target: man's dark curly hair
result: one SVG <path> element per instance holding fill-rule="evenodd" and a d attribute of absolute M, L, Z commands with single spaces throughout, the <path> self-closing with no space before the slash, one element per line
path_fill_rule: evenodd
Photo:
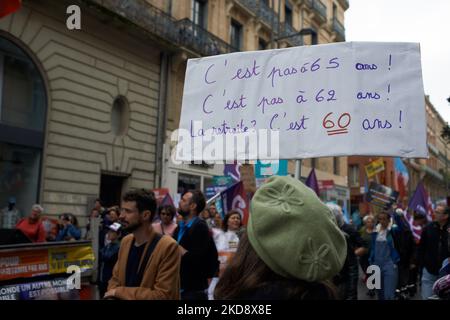
<path fill-rule="evenodd" d="M 155 195 L 152 191 L 150 191 L 143 189 L 134 189 L 125 193 L 122 198 L 123 201 L 128 202 L 135 201 L 137 208 L 140 214 L 148 209 L 151 213 L 151 222 L 156 212 L 157 204 L 156 200 Z"/>

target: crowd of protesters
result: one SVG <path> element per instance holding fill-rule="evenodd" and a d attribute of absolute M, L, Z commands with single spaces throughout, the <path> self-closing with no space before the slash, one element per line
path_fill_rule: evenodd
<path fill-rule="evenodd" d="M 131 190 L 122 197 L 120 204 L 104 209 L 99 198 L 91 211 L 86 234 L 82 237 L 76 216 L 69 213 L 60 214 L 57 232 L 50 236 L 40 218 L 44 209 L 38 204 L 32 206 L 30 215 L 16 223 L 16 228 L 33 242 L 54 241 L 70 241 L 93 238 L 92 219 L 99 221 L 99 269 L 98 286 L 101 299 L 172 299 L 195 300 L 218 299 L 326 299 L 357 300 L 359 283 L 363 281 L 366 295 L 383 300 L 402 299 L 420 292 L 422 299 L 450 299 L 450 236 L 449 208 L 441 204 L 435 208 L 433 221 L 427 221 L 427 215 L 412 211 L 416 225 L 421 224 L 423 228 L 420 241 L 415 240 L 405 211 L 399 208 L 364 214 L 357 212 L 347 220 L 341 207 L 334 203 L 324 204 L 315 193 L 301 182 L 290 177 L 272 177 L 256 191 L 251 200 L 248 222 L 244 227 L 242 212 L 234 210 L 221 214 L 213 203 L 208 203 L 200 190 L 191 190 L 183 194 L 177 208 L 172 205 L 159 206 L 152 191 Z M 374 270 L 379 270 L 378 286 L 366 286 L 371 280 Z"/>

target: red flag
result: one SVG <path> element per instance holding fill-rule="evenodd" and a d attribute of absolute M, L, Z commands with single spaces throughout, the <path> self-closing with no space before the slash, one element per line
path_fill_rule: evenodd
<path fill-rule="evenodd" d="M 13 13 L 19 9 L 20 9 L 21 5 L 21 0 L 1 0 L 0 3 L 0 18 L 1 18 Z"/>
<path fill-rule="evenodd" d="M 241 218 L 243 225 L 246 225 L 248 220 L 249 214 L 249 205 L 247 200 L 247 196 L 245 192 L 244 186 L 242 180 L 241 182 L 236 183 L 225 190 L 221 193 L 221 197 L 222 201 L 223 211 L 225 214 L 231 210 L 235 210 L 239 212 L 241 216 Z"/>

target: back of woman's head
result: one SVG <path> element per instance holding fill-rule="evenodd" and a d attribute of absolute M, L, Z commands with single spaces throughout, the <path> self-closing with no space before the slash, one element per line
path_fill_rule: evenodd
<path fill-rule="evenodd" d="M 331 279 L 340 272 L 344 264 L 347 253 L 346 239 L 337 224 L 334 216 L 330 210 L 317 196 L 315 192 L 297 179 L 290 177 L 273 176 L 256 191 L 251 201 L 249 219 L 247 225 L 248 238 L 253 248 L 261 259 L 276 273 L 287 278 L 294 278 L 310 282 L 317 282 Z"/>
<path fill-rule="evenodd" d="M 293 278 L 287 278 L 279 275 L 270 269 L 258 255 L 250 243 L 246 232 L 244 232 L 240 240 L 237 251 L 217 283 L 214 293 L 215 299 L 288 299 L 317 300 L 336 299 L 336 293 L 331 283 L 327 282 L 309 282 Z"/>

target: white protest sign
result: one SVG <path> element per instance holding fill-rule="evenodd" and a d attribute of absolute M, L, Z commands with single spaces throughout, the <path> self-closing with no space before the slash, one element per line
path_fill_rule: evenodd
<path fill-rule="evenodd" d="M 184 161 L 198 160 L 209 161 L 231 159 L 298 159 L 316 157 L 357 155 L 415 157 L 427 157 L 425 107 L 419 43 L 392 43 L 348 42 L 342 43 L 228 54 L 189 60 L 187 66 L 176 154 L 176 159 Z M 242 138 L 241 145 L 236 147 L 232 139 Z M 275 156 L 269 153 L 275 150 Z"/>

